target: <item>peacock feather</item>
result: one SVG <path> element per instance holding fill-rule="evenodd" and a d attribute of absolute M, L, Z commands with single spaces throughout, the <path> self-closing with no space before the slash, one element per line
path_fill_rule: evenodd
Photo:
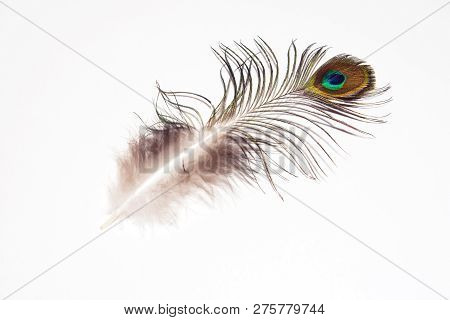
<path fill-rule="evenodd" d="M 371 135 L 357 126 L 362 123 L 384 123 L 384 117 L 367 114 L 366 110 L 389 101 L 373 99 L 389 90 L 387 86 L 376 89 L 373 69 L 363 61 L 349 55 L 337 55 L 320 65 L 328 49 L 324 46 L 316 47 L 309 45 L 301 54 L 293 41 L 288 50 L 285 72 L 280 71 L 278 58 L 268 44 L 260 38 L 255 41 L 256 51 L 241 43 L 235 43 L 234 49 L 221 44 L 213 51 L 221 64 L 220 79 L 224 92 L 216 105 L 206 97 L 197 93 L 165 91 L 158 86 L 158 98 L 155 108 L 158 121 L 151 125 L 145 125 L 138 136 L 130 141 L 128 151 L 118 159 L 119 173 L 117 183 L 112 190 L 112 202 L 116 207 L 109 224 L 141 207 L 148 215 L 157 215 L 179 202 L 183 202 L 186 195 L 199 193 L 213 195 L 215 190 L 225 186 L 232 186 L 239 180 L 258 186 L 261 178 L 267 179 L 273 189 L 278 190 L 273 176 L 296 176 L 298 172 L 309 179 L 318 179 L 326 175 L 326 168 L 333 164 L 336 147 L 340 148 L 335 136 L 340 133 L 362 136 Z M 286 170 L 292 166 L 296 171 Z"/>

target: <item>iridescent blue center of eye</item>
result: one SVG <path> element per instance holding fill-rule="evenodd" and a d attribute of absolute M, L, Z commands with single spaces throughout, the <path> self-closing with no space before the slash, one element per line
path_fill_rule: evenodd
<path fill-rule="evenodd" d="M 346 76 L 341 72 L 336 70 L 330 70 L 325 73 L 325 74 L 322 79 L 322 86 L 326 88 L 326 89 L 333 90 L 333 91 L 341 89 L 344 85 L 346 80 Z"/>

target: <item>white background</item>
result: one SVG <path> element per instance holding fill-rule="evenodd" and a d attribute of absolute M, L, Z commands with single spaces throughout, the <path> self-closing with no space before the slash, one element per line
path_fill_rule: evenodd
<path fill-rule="evenodd" d="M 158 226 L 144 233 L 129 226 L 115 228 L 15 294 L 12 299 L 251 299 L 256 302 L 325 299 L 440 299 L 442 298 L 289 196 L 283 202 L 269 191 L 265 195 L 256 189 L 240 188 L 235 197 L 228 197 L 210 209 L 186 201 L 183 220 L 176 227 Z M 6 295 L 96 235 L 105 217 L 107 188 L 114 171 L 114 159 L 138 124 L 133 113 L 150 114 L 152 105 L 5 7 L 0 5 L 0 297 Z M 385 107 L 391 114 L 388 124 L 371 128 L 377 138 L 373 140 L 349 138 L 342 143 L 350 155 L 338 161 L 338 166 L 325 182 L 313 183 L 301 178 L 286 183 L 282 186 L 316 210 L 445 296 L 450 297 L 450 201 L 449 102 L 449 10 L 448 6 L 368 58 L 376 71 L 379 84 L 391 83 L 394 101 Z M 333 54 L 345 52 L 363 58 L 442 5 L 442 1 L 405 2 L 381 1 L 185 1 L 15 1 L 6 3 L 150 99 L 155 96 L 155 80 L 165 89 L 198 91 L 217 102 L 220 95 L 219 64 L 209 49 L 220 41 L 229 44 L 234 40 L 249 42 L 256 36 L 264 37 L 282 59 L 291 40 L 295 38 L 300 48 L 314 42 L 331 46 Z"/>

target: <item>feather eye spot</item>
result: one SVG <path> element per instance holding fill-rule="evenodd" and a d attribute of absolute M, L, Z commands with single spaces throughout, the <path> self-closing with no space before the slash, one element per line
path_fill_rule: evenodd
<path fill-rule="evenodd" d="M 330 70 L 325 73 L 325 74 L 322 79 L 321 85 L 325 88 L 334 91 L 341 89 L 344 85 L 346 81 L 347 77 L 341 72 L 337 70 Z"/>
<path fill-rule="evenodd" d="M 361 99 L 369 93 L 375 88 L 375 76 L 372 68 L 359 59 L 348 55 L 338 55 L 324 63 L 309 79 L 305 86 L 306 90 L 319 96 L 330 98 L 352 100 Z"/>

